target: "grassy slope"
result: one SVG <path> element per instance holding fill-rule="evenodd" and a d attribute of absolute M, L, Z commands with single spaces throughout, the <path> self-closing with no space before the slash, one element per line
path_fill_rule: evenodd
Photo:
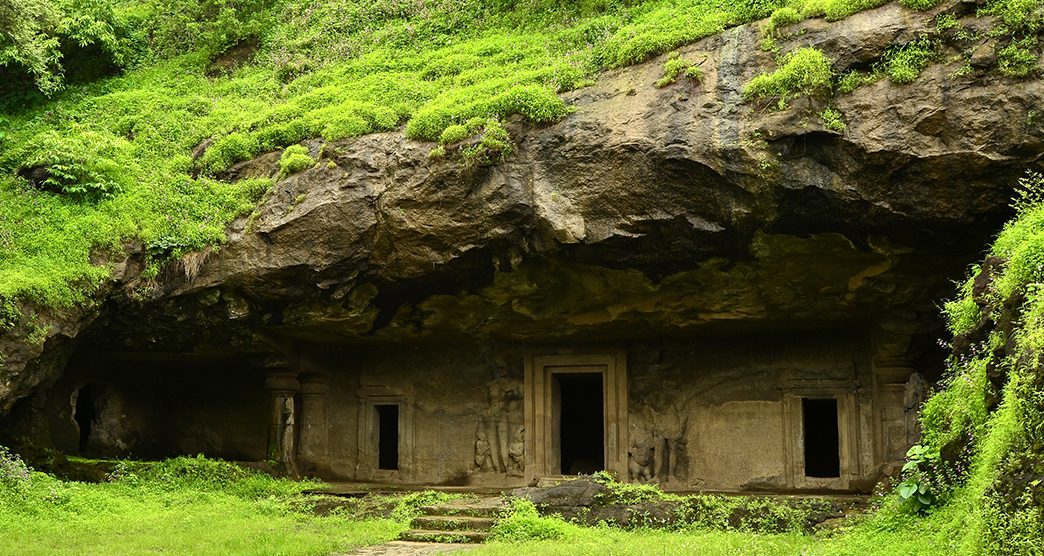
<path fill-rule="evenodd" d="M 84 301 L 109 272 L 90 263 L 91 249 L 119 251 L 124 240 L 140 239 L 156 261 L 221 242 L 227 222 L 250 210 L 270 184 L 263 180 L 231 185 L 213 178 L 214 173 L 238 161 L 315 136 L 331 140 L 404 126 L 409 137 L 436 141 L 447 126 L 481 118 L 522 114 L 536 122 L 554 121 L 569 111 L 555 93 L 581 86 L 601 69 L 633 63 L 735 25 L 763 17 L 782 5 L 792 6 L 801 17 L 825 14 L 832 20 L 881 3 L 877 0 L 652 0 L 512 1 L 448 0 L 420 2 L 282 0 L 245 22 L 230 23 L 225 45 L 242 35 L 259 35 L 261 47 L 255 64 L 214 79 L 204 75 L 215 46 L 197 46 L 186 53 L 183 39 L 152 43 L 148 62 L 122 75 L 70 88 L 54 99 L 0 116 L 0 304 L 21 296 L 52 307 Z M 115 196 L 59 195 L 34 189 L 14 174 L 18 168 L 58 161 L 72 168 L 78 180 Z M 135 0 L 123 8 L 139 20 L 151 22 L 154 40 L 185 35 L 186 23 L 170 14 L 199 12 L 194 0 L 169 4 Z M 200 160 L 191 159 L 193 148 L 209 138 L 215 142 Z"/>

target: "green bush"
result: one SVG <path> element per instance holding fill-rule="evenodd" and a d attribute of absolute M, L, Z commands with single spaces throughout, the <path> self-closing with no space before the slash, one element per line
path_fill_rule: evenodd
<path fill-rule="evenodd" d="M 694 80 L 699 80 L 702 76 L 702 70 L 690 62 L 683 59 L 676 53 L 672 53 L 665 62 L 663 66 L 663 76 L 654 84 L 658 88 L 662 88 L 667 86 L 676 82 L 679 75 L 683 75 Z"/>
<path fill-rule="evenodd" d="M 842 115 L 836 108 L 831 107 L 827 107 L 820 114 L 824 125 L 826 128 L 837 133 L 843 133 L 847 128 Z"/>
<path fill-rule="evenodd" d="M 34 169 L 43 171 L 43 180 L 33 185 L 40 188 L 68 195 L 80 199 L 95 200 L 114 197 L 123 191 L 128 167 L 133 164 L 126 148 L 126 143 L 107 135 L 84 129 L 75 134 L 63 135 L 53 131 L 46 131 L 34 137 L 32 141 L 6 158 L 6 163 L 11 165 L 21 161 L 23 174 L 32 174 Z"/>
<path fill-rule="evenodd" d="M 889 49 L 882 59 L 883 70 L 893 83 L 900 84 L 906 84 L 912 82 L 919 76 L 920 72 L 937 58 L 938 40 L 930 37 L 923 37 L 907 44 Z"/>
<path fill-rule="evenodd" d="M 1011 43 L 998 51 L 997 55 L 998 61 L 998 70 L 1004 75 L 1011 77 L 1026 77 L 1038 68 L 1040 57 L 1035 51 L 1038 41 L 1034 35 Z"/>
<path fill-rule="evenodd" d="M 838 94 L 847 94 L 862 86 L 876 82 L 882 75 L 878 72 L 862 72 L 855 70 L 851 70 L 842 75 L 838 81 L 837 90 Z"/>
<path fill-rule="evenodd" d="M 779 106 L 784 108 L 791 99 L 801 96 L 821 96 L 830 92 L 832 75 L 829 61 L 821 51 L 812 47 L 805 47 L 785 55 L 781 62 L 780 68 L 768 74 L 760 74 L 746 84 L 743 90 L 743 97 L 748 100 L 771 99 L 777 100 Z"/>
<path fill-rule="evenodd" d="M 827 0 L 823 7 L 823 14 L 828 21 L 836 21 L 862 11 L 878 7 L 887 3 L 888 0 Z"/>
<path fill-rule="evenodd" d="M 491 530 L 491 540 L 514 543 L 561 539 L 567 536 L 571 530 L 571 526 L 559 518 L 553 517 L 541 517 L 532 502 L 523 498 L 511 498 L 509 509 L 504 516 L 500 517 Z"/>
<path fill-rule="evenodd" d="M 915 10 L 924 11 L 933 8 L 939 4 L 942 0 L 899 0 L 899 3 L 905 7 Z"/>
<path fill-rule="evenodd" d="M 259 145 L 257 141 L 248 135 L 240 132 L 234 132 L 217 139 L 204 153 L 199 162 L 200 166 L 207 171 L 214 172 L 224 170 L 236 163 L 250 159 L 259 152 Z"/>
<path fill-rule="evenodd" d="M 3 504 L 3 499 L 14 497 L 22 498 L 26 496 L 32 486 L 32 474 L 30 469 L 18 455 L 10 452 L 6 447 L 0 445 L 0 504 Z"/>
<path fill-rule="evenodd" d="M 316 162 L 309 154 L 308 148 L 302 145 L 293 145 L 285 149 L 280 158 L 279 164 L 280 168 L 280 176 L 285 177 L 297 173 L 315 166 Z"/>
<path fill-rule="evenodd" d="M 469 137 L 473 132 L 463 125 L 457 124 L 449 126 L 443 130 L 442 134 L 439 140 L 442 144 L 450 144 L 459 142 Z"/>
<path fill-rule="evenodd" d="M 769 19 L 769 32 L 773 33 L 782 27 L 802 21 L 804 18 L 798 10 L 791 6 L 787 6 L 774 10 Z"/>
<path fill-rule="evenodd" d="M 446 503 L 460 497 L 456 495 L 430 490 L 424 491 L 412 492 L 402 496 L 398 500 L 395 507 L 392 512 L 392 518 L 403 523 L 407 523 L 415 517 L 421 515 L 421 508 L 427 506 L 434 506 Z"/>

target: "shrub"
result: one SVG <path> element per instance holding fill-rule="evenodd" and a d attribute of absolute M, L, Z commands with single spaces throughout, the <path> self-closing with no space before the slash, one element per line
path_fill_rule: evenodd
<path fill-rule="evenodd" d="M 683 59 L 676 53 L 672 53 L 664 64 L 663 69 L 663 76 L 654 84 L 658 88 L 662 88 L 667 86 L 676 82 L 679 75 L 684 75 L 689 78 L 695 80 L 699 80 L 702 76 L 702 72 L 699 67 Z"/>
<path fill-rule="evenodd" d="M 533 503 L 525 498 L 511 498 L 509 509 L 506 514 L 498 520 L 491 530 L 491 538 L 498 541 L 509 542 L 524 542 L 561 539 L 567 535 L 570 529 L 570 525 L 557 517 L 541 517 Z"/>
<path fill-rule="evenodd" d="M 443 144 L 448 144 L 460 142 L 470 136 L 472 132 L 464 125 L 455 124 L 449 126 L 443 131 L 439 140 Z"/>
<path fill-rule="evenodd" d="M 22 165 L 20 173 L 29 179 L 38 180 L 33 184 L 37 187 L 71 196 L 78 199 L 95 200 L 114 197 L 123 191 L 128 172 L 133 163 L 126 150 L 126 142 L 107 134 L 79 128 L 76 133 L 61 134 L 52 130 L 41 133 L 23 148 L 16 150 L 8 160 L 12 162 L 20 160 Z"/>
<path fill-rule="evenodd" d="M 914 81 L 923 69 L 937 58 L 937 40 L 929 37 L 923 37 L 909 43 L 890 49 L 883 57 L 882 62 L 884 72 L 894 84 L 905 84 Z"/>
<path fill-rule="evenodd" d="M 1003 75 L 1011 77 L 1025 77 L 1029 75 L 1037 68 L 1039 57 L 1034 50 L 1037 45 L 1037 39 L 1034 35 L 1011 43 L 997 52 L 998 64 L 998 69 Z"/>
<path fill-rule="evenodd" d="M 5 447 L 0 444 L 0 499 L 13 495 L 24 497 L 32 486 L 32 474 L 30 469 L 18 455 L 11 452 Z"/>
<path fill-rule="evenodd" d="M 315 161 L 309 154 L 308 148 L 302 145 L 293 145 L 285 149 L 280 158 L 280 176 L 285 177 L 297 173 L 315 166 Z"/>
<path fill-rule="evenodd" d="M 933 8 L 940 3 L 941 0 L 899 0 L 899 3 L 903 6 L 914 10 L 923 11 Z"/>
<path fill-rule="evenodd" d="M 228 168 L 234 164 L 252 158 L 259 150 L 259 144 L 255 139 L 243 133 L 233 132 L 215 141 L 204 153 L 199 162 L 199 166 L 203 169 L 210 172 L 217 172 Z"/>
<path fill-rule="evenodd" d="M 494 119 L 490 119 L 485 122 L 480 140 L 476 145 L 462 149 L 461 155 L 467 165 L 471 166 L 497 163 L 507 158 L 513 150 L 509 135 L 500 122 Z"/>
<path fill-rule="evenodd" d="M 769 23 L 768 27 L 769 33 L 773 33 L 782 27 L 802 21 L 804 18 L 798 10 L 792 7 L 787 6 L 774 10 L 769 19 Z"/>
<path fill-rule="evenodd" d="M 812 47 L 805 47 L 785 55 L 782 60 L 780 68 L 771 73 L 758 75 L 743 88 L 744 99 L 750 100 L 770 98 L 778 100 L 778 106 L 782 108 L 792 99 L 801 96 L 817 96 L 829 93 L 831 86 L 831 73 L 830 62 L 822 52 Z"/>
<path fill-rule="evenodd" d="M 883 5 L 889 0 L 826 0 L 823 11 L 825 18 L 829 21 L 834 21 L 842 19 L 856 13 Z"/>
<path fill-rule="evenodd" d="M 840 111 L 832 107 L 826 107 L 821 113 L 821 118 L 825 127 L 829 130 L 839 133 L 843 133 L 847 128 Z"/>
<path fill-rule="evenodd" d="M 421 515 L 421 508 L 425 506 L 430 506 L 444 504 L 454 499 L 459 498 L 459 496 L 431 490 L 413 492 L 405 495 L 399 498 L 394 509 L 392 511 L 392 518 L 401 522 L 408 522 L 419 515 Z"/>
<path fill-rule="evenodd" d="M 876 82 L 882 75 L 877 72 L 872 72 L 866 73 L 855 70 L 851 70 L 842 75 L 838 81 L 837 90 L 839 94 L 847 94 L 862 86 Z"/>

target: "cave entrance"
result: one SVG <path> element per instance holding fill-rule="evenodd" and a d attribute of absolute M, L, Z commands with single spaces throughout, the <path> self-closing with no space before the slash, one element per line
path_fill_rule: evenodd
<path fill-rule="evenodd" d="M 555 401 L 555 424 L 560 452 L 560 473 L 564 475 L 589 474 L 605 469 L 604 414 L 604 396 L 603 373 L 599 372 L 553 373 L 553 394 Z"/>
<path fill-rule="evenodd" d="M 77 390 L 74 395 L 73 408 L 73 419 L 77 425 L 79 434 L 78 443 L 78 452 L 82 454 L 86 452 L 89 446 L 92 429 L 98 418 L 98 408 L 95 403 L 95 399 L 100 390 L 100 386 L 88 384 Z"/>
<path fill-rule="evenodd" d="M 840 478 L 840 444 L 838 418 L 838 403 L 836 398 L 802 398 L 802 412 L 804 439 L 804 472 L 806 477 L 825 478 Z"/>
<path fill-rule="evenodd" d="M 399 405 L 374 405 L 377 416 L 377 434 L 378 470 L 399 470 Z"/>

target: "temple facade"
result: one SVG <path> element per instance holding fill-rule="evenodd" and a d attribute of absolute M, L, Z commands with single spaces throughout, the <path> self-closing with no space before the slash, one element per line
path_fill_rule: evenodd
<path fill-rule="evenodd" d="M 359 342 L 339 345 L 284 341 L 279 354 L 260 358 L 151 360 L 143 355 L 79 352 L 48 397 L 51 437 L 57 448 L 70 453 L 150 457 L 199 453 L 241 461 L 275 461 L 297 474 L 360 482 L 497 486 L 531 485 L 542 479 L 607 470 L 631 481 L 661 484 L 666 490 L 755 491 L 821 490 L 866 491 L 898 465 L 918 436 L 916 413 L 927 392 L 910 337 L 836 328 L 631 341 L 555 343 L 478 341 Z"/>

